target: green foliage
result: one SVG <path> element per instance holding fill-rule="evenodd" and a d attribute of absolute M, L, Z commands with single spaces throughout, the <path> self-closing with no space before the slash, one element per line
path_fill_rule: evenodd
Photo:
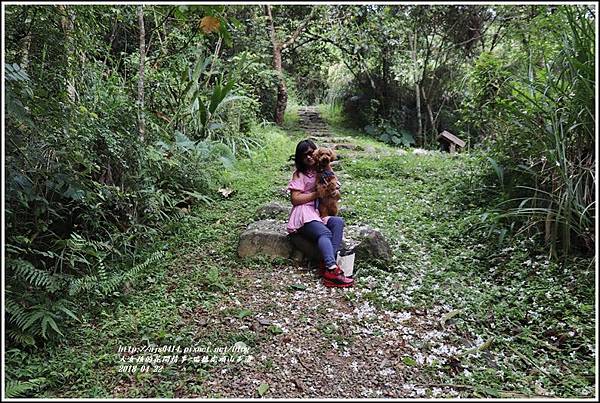
<path fill-rule="evenodd" d="M 154 239 L 165 224 L 182 217 L 182 211 L 198 203 L 210 203 L 224 170 L 230 167 L 242 147 L 247 153 L 259 140 L 245 137 L 238 132 L 252 127 L 252 112 L 242 118 L 234 113 L 221 113 L 228 107 L 246 102 L 246 97 L 232 95 L 245 62 L 243 57 L 231 66 L 222 63 L 218 52 L 206 58 L 196 51 L 196 63 L 187 70 L 188 49 L 179 53 L 168 47 L 190 32 L 184 21 L 208 14 L 217 16 L 222 24 L 219 34 L 227 46 L 230 42 L 222 7 L 193 7 L 186 11 L 176 10 L 174 19 L 165 7 L 146 8 L 146 23 L 151 25 L 151 16 L 173 21 L 170 32 L 162 31 L 164 48 L 147 54 L 147 105 L 154 114 L 146 113 L 147 129 L 144 142 L 139 138 L 135 93 L 139 56 L 127 43 L 120 26 L 136 26 L 135 7 L 26 7 L 14 6 L 8 12 L 8 31 L 12 38 L 22 35 L 20 17 L 28 18 L 28 27 L 35 27 L 25 55 L 21 46 L 10 39 L 5 68 L 7 124 L 6 186 L 8 286 L 12 293 L 14 313 L 19 319 L 9 331 L 15 341 L 30 344 L 40 335 L 45 339 L 63 331 L 63 322 L 69 318 L 67 303 L 85 301 L 89 304 L 119 296 L 118 287 L 140 267 L 136 261 L 145 244 Z M 200 42 L 200 47 L 209 45 L 216 38 L 206 35 Z M 201 133 L 194 144 L 185 134 Z M 56 297 L 68 289 L 72 291 L 63 301 Z M 185 77 L 164 73 L 170 71 L 185 71 Z M 34 322 L 23 322 L 24 315 L 34 315 Z M 76 24 L 64 25 L 70 16 Z M 175 56 L 161 60 L 170 51 Z M 161 62 L 172 68 L 160 69 Z M 190 115 L 190 106 L 197 106 Z"/>
<path fill-rule="evenodd" d="M 386 122 L 382 122 L 376 126 L 370 125 L 366 126 L 364 130 L 368 134 L 385 143 L 397 146 L 402 146 L 407 147 L 415 145 L 415 140 L 412 134 L 408 130 L 404 129 L 398 130 L 388 123 Z"/>
<path fill-rule="evenodd" d="M 237 84 L 238 88 L 237 90 L 238 94 L 243 95 L 254 100 L 258 103 L 256 114 L 256 118 L 259 120 L 273 121 L 277 95 L 277 90 L 278 76 L 276 71 L 272 69 L 269 60 L 270 55 L 257 54 L 255 50 L 250 49 L 232 57 L 233 63 L 239 63 L 240 57 L 245 57 L 248 62 L 239 78 Z"/>
<path fill-rule="evenodd" d="M 299 139 L 271 126 L 278 84 L 262 6 L 144 5 L 146 32 L 144 138 L 140 138 L 137 99 L 139 63 L 137 6 L 90 5 L 12 5 L 6 7 L 5 93 L 6 333 L 8 346 L 6 396 L 109 396 L 132 379 L 114 380 L 114 340 L 123 344 L 197 342 L 198 328 L 190 313 L 212 308 L 246 280 L 232 274 L 239 268 L 235 248 L 239 230 L 252 220 L 257 207 L 275 197 L 283 201 L 281 175 Z M 366 159 L 341 151 L 343 202 L 353 209 L 347 224 L 368 223 L 382 229 L 395 255 L 386 270 L 357 261 L 357 273 L 374 278 L 379 285 L 368 290 L 359 287 L 347 297 L 399 310 L 445 305 L 462 311 L 444 324 L 456 327 L 456 341 L 476 335 L 495 341 L 460 357 L 460 365 L 471 370 L 471 377 L 436 364 L 426 368 L 409 355 L 403 361 L 438 380 L 471 386 L 464 394 L 499 397 L 506 386 L 532 395 L 537 381 L 556 396 L 588 395 L 593 385 L 593 258 L 595 204 L 595 80 L 594 11 L 585 5 L 457 6 L 352 5 L 320 7 L 302 35 L 283 52 L 291 99 L 286 128 L 296 128 L 295 103 L 329 102 L 326 118 L 334 124 L 349 122 L 368 131 L 370 139 L 345 129 L 357 144 L 378 149 Z M 472 148 L 465 154 L 398 155 L 393 146 L 432 145 L 439 129 L 466 134 Z M 203 370 L 174 383 L 172 373 L 159 374 L 157 385 L 132 386 L 127 396 L 205 392 L 197 383 L 210 376 Z M 292 33 L 314 7 L 278 5 L 273 8 L 279 33 Z M 249 331 L 215 339 L 250 341 L 260 347 L 260 337 Z M 220 23 L 217 31 L 203 32 L 200 23 L 208 15 Z M 262 270 L 272 261 L 260 257 L 243 263 L 250 269 Z M 418 133 L 416 85 L 420 87 L 422 133 Z M 215 191 L 224 185 L 234 191 L 223 197 Z M 233 313 L 241 320 L 252 314 L 248 309 Z M 564 254 L 562 261 L 547 258 Z"/>
<path fill-rule="evenodd" d="M 131 282 L 136 280 L 149 266 L 158 262 L 167 254 L 161 250 L 152 254 L 143 262 L 125 271 L 109 271 L 102 260 L 88 271 L 92 273 L 84 276 L 70 275 L 51 275 L 44 271 L 35 268 L 31 263 L 20 260 L 11 260 L 7 263 L 10 279 L 14 276 L 27 282 L 30 286 L 29 295 L 19 295 L 13 285 L 7 288 L 6 309 L 9 323 L 15 327 L 8 331 L 9 337 L 20 344 L 29 345 L 35 344 L 35 337 L 40 336 L 44 339 L 53 338 L 57 335 L 65 336 L 59 327 L 70 318 L 79 321 L 75 313 L 76 307 L 74 300 L 83 296 L 90 302 L 97 298 L 101 300 L 111 296 L 119 296 L 117 290 L 127 281 Z M 85 239 L 78 237 L 79 247 L 86 247 Z M 68 297 L 56 299 L 56 295 L 68 295 Z M 84 260 L 88 255 L 82 254 L 79 259 Z"/>
<path fill-rule="evenodd" d="M 346 175 L 342 180 L 343 203 L 354 211 L 347 224 L 369 223 L 380 229 L 391 245 L 394 256 L 386 270 L 356 262 L 361 271 L 356 287 L 347 294 L 358 308 L 367 301 L 373 306 L 416 316 L 427 308 L 433 333 L 443 338 L 443 345 L 434 340 L 415 340 L 417 351 L 428 356 L 441 346 L 474 347 L 482 348 L 457 357 L 461 372 L 438 361 L 422 363 L 417 354 L 401 355 L 412 370 L 404 372 L 408 382 L 451 383 L 465 385 L 459 392 L 459 397 L 507 393 L 535 394 L 534 385 L 538 382 L 554 397 L 591 396 L 594 390 L 594 310 L 593 265 L 588 267 L 590 259 L 573 260 L 575 271 L 547 259 L 541 246 L 528 238 L 507 235 L 502 247 L 482 229 L 476 229 L 474 217 L 493 207 L 493 188 L 477 188 L 492 168 L 485 154 L 462 153 L 451 157 L 443 153 L 395 155 L 396 149 L 354 132 L 351 140 L 364 148 L 375 145 L 379 152 L 340 160 Z M 256 208 L 273 199 L 288 202 L 278 191 L 290 179 L 281 172 L 300 137 L 290 136 L 279 128 L 263 127 L 265 148 L 254 150 L 252 158 L 238 158 L 224 180 L 234 192 L 229 198 L 217 199 L 210 208 L 198 209 L 175 224 L 167 240 L 175 260 L 149 270 L 135 281 L 127 299 L 120 298 L 91 312 L 85 311 L 62 346 L 47 346 L 46 351 L 7 351 L 7 379 L 47 378 L 43 388 L 28 393 L 46 397 L 107 397 L 113 393 L 115 352 L 119 345 L 148 344 L 214 345 L 227 346 L 239 340 L 268 355 L 266 340 L 279 336 L 277 327 L 260 331 L 224 332 L 218 323 L 199 324 L 207 311 L 222 316 L 250 319 L 249 307 L 232 303 L 253 277 L 231 275 L 241 268 L 235 252 L 239 230 L 253 220 Z M 141 379 L 118 394 L 123 397 L 207 393 L 200 385 L 215 379 L 212 374 L 187 370 L 153 375 L 162 381 L 160 387 Z M 342 347 L 352 339 L 334 326 L 325 310 L 316 325 L 325 337 Z M 291 263 L 284 259 L 257 258 L 244 260 L 243 269 L 279 272 Z M 463 346 L 481 336 L 481 346 Z M 461 308 L 460 315 L 436 315 Z M 445 317 L 445 331 L 435 325 Z M 557 375 L 544 376 L 535 366 Z M 182 379 L 173 382 L 173 374 L 180 374 Z M 235 308 L 218 311 L 224 304 Z M 485 341 L 493 339 L 493 343 L 484 349 Z M 274 294 L 287 288 L 273 288 Z"/>
<path fill-rule="evenodd" d="M 534 76 L 523 77 L 513 76 L 511 82 L 504 87 L 512 89 L 512 93 L 498 97 L 502 100 L 495 103 L 495 109 L 500 111 L 493 122 L 504 128 L 490 144 L 496 165 L 495 170 L 504 172 L 501 183 L 504 189 L 504 196 L 499 208 L 503 212 L 499 217 L 511 222 L 522 222 L 521 230 L 532 230 L 541 231 L 550 246 L 552 255 L 557 256 L 560 252 L 569 253 L 573 241 L 580 250 L 592 251 L 593 247 L 593 219 L 595 212 L 593 169 L 594 125 L 595 120 L 591 100 L 594 96 L 594 70 L 593 23 L 584 8 L 560 7 L 557 14 L 566 29 L 554 32 L 550 38 L 560 44 L 560 50 L 550 56 L 541 68 L 536 67 Z"/>
<path fill-rule="evenodd" d="M 47 298 L 41 302 L 25 308 L 18 302 L 14 299 L 16 296 L 11 292 L 7 292 L 7 312 L 9 315 L 9 323 L 13 324 L 15 328 L 8 331 L 8 335 L 13 337 L 14 341 L 27 345 L 35 344 L 34 336 L 42 336 L 43 340 L 58 335 L 65 336 L 59 328 L 58 323 L 64 322 L 67 317 L 77 320 L 79 320 L 73 311 L 74 303 L 65 299 L 52 300 Z"/>
<path fill-rule="evenodd" d="M 149 266 L 156 263 L 166 256 L 166 251 L 160 250 L 150 255 L 144 262 L 136 265 L 128 270 L 118 273 L 109 274 L 103 265 L 97 270 L 97 274 L 89 275 L 72 280 L 69 284 L 68 293 L 71 297 L 83 293 L 98 294 L 102 296 L 107 296 L 113 293 L 127 281 L 135 281 L 141 272 L 145 271 Z"/>
<path fill-rule="evenodd" d="M 44 382 L 46 378 L 36 378 L 28 381 L 24 381 L 6 380 L 4 391 L 4 395 L 8 398 L 18 398 L 27 392 L 39 386 L 39 384 Z"/>
<path fill-rule="evenodd" d="M 345 96 L 347 95 L 351 87 L 352 79 L 353 78 L 347 67 L 342 63 L 337 63 L 327 67 L 327 95 L 324 102 L 333 106 L 342 104 Z"/>
<path fill-rule="evenodd" d="M 469 133 L 472 140 L 476 142 L 502 130 L 497 124 L 498 109 L 502 106 L 510 92 L 510 67 L 507 61 L 503 62 L 501 57 L 491 52 L 483 52 L 478 57 L 469 73 L 465 88 L 468 92 L 460 107 L 460 115 L 462 119 L 456 123 L 462 132 Z"/>
<path fill-rule="evenodd" d="M 20 65 L 14 63 L 5 65 L 5 109 L 6 113 L 14 117 L 18 123 L 23 124 L 32 125 L 31 119 L 29 117 L 27 111 L 20 98 L 33 96 L 29 85 L 30 79 L 27 73 Z"/>

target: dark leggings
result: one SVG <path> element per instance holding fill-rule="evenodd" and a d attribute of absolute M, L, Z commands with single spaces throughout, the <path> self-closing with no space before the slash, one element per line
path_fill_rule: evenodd
<path fill-rule="evenodd" d="M 316 241 L 319 249 L 324 260 L 326 267 L 330 267 L 336 264 L 336 255 L 341 246 L 344 226 L 344 220 L 338 216 L 331 216 L 328 220 L 326 225 L 319 221 L 313 221 L 306 223 L 298 230 L 300 234 L 311 240 Z"/>

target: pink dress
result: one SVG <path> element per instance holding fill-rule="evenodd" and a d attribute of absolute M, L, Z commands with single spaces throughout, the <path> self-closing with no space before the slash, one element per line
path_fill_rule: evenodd
<path fill-rule="evenodd" d="M 315 200 L 314 200 L 304 204 L 293 206 L 289 216 L 287 227 L 287 231 L 291 233 L 295 232 L 307 222 L 318 220 L 326 224 L 329 217 L 325 217 L 321 218 L 318 211 L 315 206 Z M 316 185 L 316 171 L 309 171 L 305 174 L 295 170 L 294 174 L 298 174 L 297 178 L 292 177 L 288 185 L 288 191 L 297 190 L 303 193 L 309 193 L 315 191 Z"/>

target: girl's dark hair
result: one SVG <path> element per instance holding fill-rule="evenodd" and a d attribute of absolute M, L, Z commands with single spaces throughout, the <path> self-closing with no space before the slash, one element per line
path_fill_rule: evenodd
<path fill-rule="evenodd" d="M 305 174 L 308 169 L 304 162 L 304 154 L 310 149 L 315 150 L 318 148 L 313 141 L 308 139 L 300 142 L 297 145 L 294 158 L 296 169 Z"/>

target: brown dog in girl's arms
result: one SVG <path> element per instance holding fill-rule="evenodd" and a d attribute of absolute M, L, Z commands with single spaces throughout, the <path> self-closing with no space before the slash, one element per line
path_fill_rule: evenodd
<path fill-rule="evenodd" d="M 333 150 L 324 147 L 320 147 L 313 153 L 313 157 L 316 162 L 315 167 L 317 174 L 317 181 L 316 188 L 319 199 L 320 197 L 319 208 L 319 213 L 321 217 L 338 215 L 338 201 L 340 198 L 339 183 L 331 167 L 331 162 L 335 160 L 336 156 Z"/>

